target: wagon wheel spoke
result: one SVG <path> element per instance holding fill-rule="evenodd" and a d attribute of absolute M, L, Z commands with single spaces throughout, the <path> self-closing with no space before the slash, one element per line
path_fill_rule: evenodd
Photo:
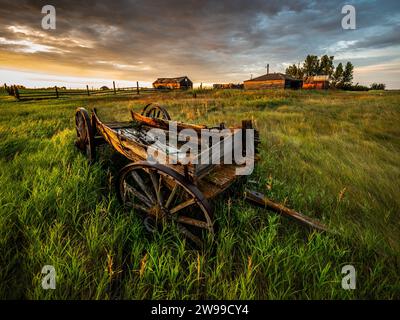
<path fill-rule="evenodd" d="M 130 193 L 135 196 L 150 208 L 151 206 L 152 208 L 152 203 L 141 193 L 138 190 L 124 182 L 124 185 L 125 191 Z"/>
<path fill-rule="evenodd" d="M 210 227 L 207 222 L 185 216 L 178 216 L 176 220 L 178 222 L 184 224 L 190 225 L 204 229 L 210 229 Z"/>
<path fill-rule="evenodd" d="M 173 218 L 174 221 L 181 223 L 205 229 L 210 229 L 210 227 L 208 223 L 204 221 L 181 215 L 178 215 Z M 169 210 L 169 214 L 173 215 L 182 210 L 194 204 L 196 199 L 192 198 L 185 201 L 177 205 L 173 208 Z M 175 185 L 169 196 L 169 197 L 164 207 L 168 210 L 170 203 L 171 205 L 172 200 L 175 196 L 179 187 L 178 185 Z"/>
<path fill-rule="evenodd" d="M 134 208 L 146 213 L 148 212 L 148 208 L 145 207 L 141 205 L 131 202 L 126 202 L 125 204 L 126 206 Z"/>
<path fill-rule="evenodd" d="M 165 208 L 168 209 L 172 202 L 176 194 L 179 187 L 178 185 L 175 185 L 172 190 L 165 204 Z"/>
<path fill-rule="evenodd" d="M 150 179 L 151 179 L 153 186 L 157 198 L 157 202 L 161 207 L 162 203 L 161 187 L 161 183 L 159 178 L 158 180 L 155 174 L 152 170 L 149 170 Z"/>
<path fill-rule="evenodd" d="M 179 204 L 170 210 L 168 211 L 172 214 L 174 214 L 179 211 L 192 205 L 196 202 L 194 198 L 192 198 L 190 199 L 185 201 Z"/>
<path fill-rule="evenodd" d="M 159 175 L 158 190 L 159 198 L 159 202 L 161 206 L 164 201 L 164 198 L 162 193 L 161 191 L 163 183 L 163 176 L 161 175 Z"/>
<path fill-rule="evenodd" d="M 146 184 L 145 184 L 143 180 L 137 172 L 133 171 L 131 171 L 131 175 L 147 196 L 148 197 L 150 201 L 154 203 L 156 201 L 153 194 Z"/>

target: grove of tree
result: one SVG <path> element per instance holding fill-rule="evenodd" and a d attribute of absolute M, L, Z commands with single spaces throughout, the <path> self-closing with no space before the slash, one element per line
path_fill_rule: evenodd
<path fill-rule="evenodd" d="M 304 62 L 303 62 L 302 66 L 294 64 L 290 66 L 285 70 L 286 74 L 299 79 L 303 79 L 308 76 L 325 75 L 329 76 L 331 83 L 334 87 L 341 88 L 347 87 L 352 85 L 353 77 L 354 66 L 351 62 L 347 62 L 344 67 L 341 61 L 335 68 L 334 63 L 334 56 L 323 55 L 319 58 L 318 56 L 314 55 L 307 55 Z"/>

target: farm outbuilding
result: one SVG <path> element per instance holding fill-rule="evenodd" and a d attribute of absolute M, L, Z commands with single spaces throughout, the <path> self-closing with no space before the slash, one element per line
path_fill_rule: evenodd
<path fill-rule="evenodd" d="M 318 76 L 312 76 L 306 77 L 303 83 L 303 89 L 328 89 L 329 87 L 329 76 L 327 75 L 320 75 Z"/>
<path fill-rule="evenodd" d="M 193 88 L 193 82 L 186 76 L 181 76 L 183 77 L 167 78 L 159 78 L 154 82 L 153 83 L 153 87 L 157 89 L 189 89 Z"/>
<path fill-rule="evenodd" d="M 302 80 L 296 79 L 292 77 L 285 74 L 279 73 L 269 73 L 259 77 L 244 81 L 244 88 L 247 89 L 298 89 L 302 87 Z"/>

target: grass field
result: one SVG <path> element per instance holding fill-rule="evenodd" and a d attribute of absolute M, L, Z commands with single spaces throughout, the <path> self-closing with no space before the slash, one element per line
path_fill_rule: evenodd
<path fill-rule="evenodd" d="M 3 94 L 0 99 L 0 298 L 51 299 L 270 299 L 383 299 L 400 298 L 400 92 L 346 92 L 280 91 L 246 92 L 228 91 L 198 92 L 195 100 L 190 92 L 128 97 L 79 97 L 44 101 L 18 102 Z M 147 102 L 157 101 L 167 106 L 173 119 L 196 123 L 239 125 L 241 119 L 254 119 L 262 141 L 260 163 L 246 184 L 239 185 L 213 203 L 219 228 L 215 250 L 195 251 L 186 246 L 184 239 L 171 229 L 149 236 L 137 217 L 125 213 L 116 199 L 113 182 L 116 170 L 111 161 L 111 150 L 104 150 L 99 162 L 90 167 L 84 156 L 74 148 L 74 111 L 76 107 L 98 108 L 100 117 L 107 120 L 129 120 L 128 109 L 140 110 Z M 320 234 L 309 230 L 271 212 L 250 206 L 243 199 L 242 192 L 245 187 L 263 192 L 271 198 L 328 224 L 338 235 Z M 357 289 L 344 291 L 341 286 L 341 268 L 348 263 L 355 266 L 357 273 Z M 54 265 L 57 273 L 57 289 L 44 291 L 41 286 L 41 269 L 45 264 Z"/>

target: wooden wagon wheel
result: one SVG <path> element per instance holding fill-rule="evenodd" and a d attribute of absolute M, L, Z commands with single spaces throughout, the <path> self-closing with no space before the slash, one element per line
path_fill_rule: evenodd
<path fill-rule="evenodd" d="M 159 164 L 151 164 L 145 161 L 127 165 L 121 170 L 118 182 L 118 190 L 120 198 L 127 209 L 133 209 L 144 218 L 153 220 L 156 225 L 171 223 L 175 223 L 179 231 L 198 246 L 202 248 L 202 234 L 207 233 L 212 237 L 214 233 L 213 228 L 213 224 L 211 219 L 212 211 L 206 199 L 196 186 L 195 186 L 178 173 L 170 168 Z"/>
<path fill-rule="evenodd" d="M 75 118 L 77 137 L 77 139 L 75 143 L 77 147 L 81 150 L 85 152 L 88 158 L 91 162 L 95 160 L 95 155 L 96 149 L 95 151 L 94 133 L 90 118 L 88 112 L 83 108 L 78 108 L 76 111 Z"/>
<path fill-rule="evenodd" d="M 144 107 L 141 114 L 144 116 L 154 118 L 158 118 L 166 120 L 171 120 L 171 118 L 168 112 L 165 107 L 163 107 L 157 104 L 152 104 L 150 103 Z"/>

